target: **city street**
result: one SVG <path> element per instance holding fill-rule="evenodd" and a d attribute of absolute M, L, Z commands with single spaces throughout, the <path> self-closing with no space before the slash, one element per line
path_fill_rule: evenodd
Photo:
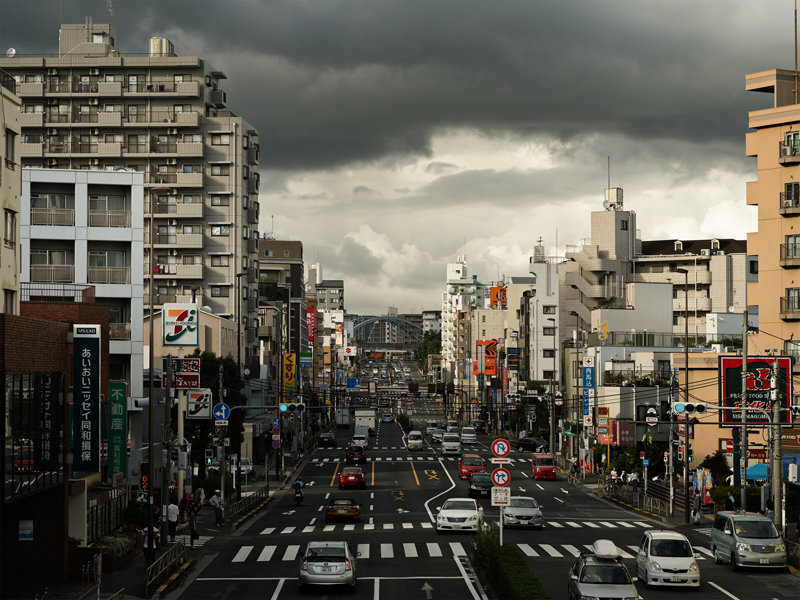
<path fill-rule="evenodd" d="M 314 450 L 298 472 L 307 486 L 303 505 L 295 506 L 291 490 L 280 491 L 267 510 L 230 535 L 213 538 L 191 576 L 176 593 L 182 598 L 218 597 L 286 599 L 299 597 L 297 577 L 302 550 L 309 541 L 344 540 L 360 555 L 357 561 L 358 587 L 351 597 L 388 600 L 413 598 L 438 599 L 485 598 L 481 587 L 471 585 L 467 557 L 471 540 L 468 534 L 435 534 L 432 516 L 446 498 L 467 495 L 467 483 L 458 478 L 458 457 L 442 457 L 436 445 L 426 444 L 424 450 L 411 453 L 405 447 L 398 423 L 379 423 L 376 437 L 370 438 L 365 471 L 367 486 L 365 490 L 338 490 L 337 477 L 344 464 L 344 450 L 352 429 L 336 431 L 338 446 Z M 532 495 L 544 506 L 545 526 L 542 530 L 504 529 L 504 543 L 518 548 L 553 600 L 567 598 L 568 570 L 578 553 L 602 537 L 616 543 L 632 576 L 636 576 L 634 557 L 644 529 L 667 528 L 662 523 L 628 511 L 596 497 L 590 485 L 568 483 L 561 475 L 557 481 L 533 481 L 530 477 L 529 454 L 512 452 L 511 476 L 514 495 Z M 728 565 L 715 565 L 709 551 L 709 527 L 685 530 L 699 556 L 703 599 L 795 598 L 797 594 L 797 579 L 785 573 L 759 572 L 732 572 Z M 329 497 L 353 497 L 361 504 L 362 522 L 325 524 L 323 507 Z M 675 598 L 690 592 L 679 589 L 648 589 L 637 583 L 642 598 Z M 490 437 L 480 435 L 477 443 L 463 448 L 481 455 L 490 469 Z M 316 588 L 308 593 L 316 598 L 350 595 L 347 589 Z M 498 521 L 500 511 L 486 499 L 480 499 L 488 523 Z M 422 412 L 411 417 L 416 422 L 443 416 Z M 432 402 L 418 403 L 432 411 L 436 405 Z"/>

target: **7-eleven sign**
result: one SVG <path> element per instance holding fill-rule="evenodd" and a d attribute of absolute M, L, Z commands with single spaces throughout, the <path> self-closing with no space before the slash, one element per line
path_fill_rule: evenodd
<path fill-rule="evenodd" d="M 197 390 L 188 390 L 187 397 L 187 404 L 186 417 L 193 419 L 203 419 L 211 417 L 212 391 L 207 388 L 202 388 Z"/>

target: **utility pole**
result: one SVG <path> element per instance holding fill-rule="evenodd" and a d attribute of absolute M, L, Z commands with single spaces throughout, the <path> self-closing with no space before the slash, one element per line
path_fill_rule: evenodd
<path fill-rule="evenodd" d="M 748 366 L 748 315 L 746 307 L 743 314 L 743 351 L 742 374 L 742 381 L 741 386 L 742 390 L 741 411 L 741 444 L 740 473 L 740 506 L 742 511 L 746 511 L 747 504 L 746 497 L 746 478 L 748 439 L 747 428 L 747 400 Z"/>
<path fill-rule="evenodd" d="M 776 357 L 772 365 L 771 388 L 772 422 L 772 456 L 771 481 L 773 504 L 773 520 L 782 537 L 784 534 L 782 509 L 783 505 L 781 446 L 781 403 L 778 391 L 779 382 L 778 373 L 778 361 Z"/>
<path fill-rule="evenodd" d="M 688 321 L 689 317 L 688 300 L 688 268 L 676 268 L 675 271 L 684 275 L 685 308 L 684 365 L 684 399 L 685 403 L 689 404 L 689 388 L 688 384 L 689 364 L 688 339 Z M 689 478 L 689 436 L 690 420 L 688 415 L 684 415 L 684 489 L 685 511 L 685 520 L 688 525 L 691 521 L 691 508 Z"/>
<path fill-rule="evenodd" d="M 674 470 L 673 457 L 674 451 L 673 438 L 674 434 L 673 417 L 674 393 L 677 386 L 677 380 L 672 377 L 670 384 L 670 407 L 669 440 L 668 467 L 669 489 L 669 513 L 672 517 L 674 508 Z"/>
<path fill-rule="evenodd" d="M 221 502 L 224 504 L 226 489 L 225 485 L 227 469 L 227 462 L 225 440 L 228 435 L 228 430 L 227 426 L 221 426 L 219 440 L 221 445 L 218 454 L 220 465 L 220 493 Z M 224 392 L 224 370 L 222 361 L 220 361 L 218 376 L 219 383 L 218 388 L 218 403 L 222 403 L 225 401 Z"/>
<path fill-rule="evenodd" d="M 172 355 L 168 353 L 167 357 L 166 380 L 164 403 L 164 422 L 162 434 L 162 484 L 160 498 L 162 509 L 162 523 L 166 523 L 167 493 L 171 460 L 170 456 L 172 444 L 171 421 L 172 395 L 174 393 L 172 387 Z M 163 526 L 159 523 L 159 527 Z"/>

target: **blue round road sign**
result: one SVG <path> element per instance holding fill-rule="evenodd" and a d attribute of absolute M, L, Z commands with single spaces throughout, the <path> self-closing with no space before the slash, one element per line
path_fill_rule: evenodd
<path fill-rule="evenodd" d="M 230 408 L 227 404 L 223 403 L 217 403 L 213 408 L 212 414 L 215 418 L 221 420 L 225 420 L 229 418 L 230 414 Z"/>

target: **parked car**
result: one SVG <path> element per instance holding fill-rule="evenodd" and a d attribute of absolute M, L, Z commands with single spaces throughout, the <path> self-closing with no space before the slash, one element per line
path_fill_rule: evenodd
<path fill-rule="evenodd" d="M 326 522 L 342 519 L 360 521 L 361 519 L 361 510 L 360 505 L 354 498 L 331 498 L 328 502 L 325 509 L 325 518 Z"/>
<path fill-rule="evenodd" d="M 351 444 L 347 447 L 345 459 L 346 463 L 366 463 L 366 451 L 363 446 Z"/>
<path fill-rule="evenodd" d="M 547 450 L 547 442 L 538 438 L 530 437 L 521 437 L 517 442 L 517 451 L 523 451 L 542 452 Z"/>
<path fill-rule="evenodd" d="M 644 581 L 645 585 L 674 586 L 700 588 L 700 574 L 696 556 L 689 541 L 683 534 L 669 530 L 650 530 L 645 532 L 636 555 L 637 573 L 640 580 Z"/>
<path fill-rule="evenodd" d="M 360 554 L 353 552 L 345 541 L 313 541 L 308 543 L 301 558 L 298 580 L 298 586 L 302 592 L 310 585 L 343 585 L 355 589 L 357 585 L 356 558 Z"/>
<path fill-rule="evenodd" d="M 483 461 L 479 455 L 475 454 L 463 454 L 460 459 L 458 464 L 459 470 L 459 475 L 461 479 L 469 479 L 473 473 L 485 471 L 485 466 Z"/>
<path fill-rule="evenodd" d="M 763 515 L 752 513 L 735 513 L 723 511 L 716 514 L 711 531 L 711 548 L 716 563 L 729 562 L 734 570 L 744 567 L 760 567 L 785 568 L 787 563 L 786 547 L 773 522 Z"/>
<path fill-rule="evenodd" d="M 343 489 L 345 487 L 359 487 L 363 489 L 366 488 L 366 482 L 363 470 L 359 467 L 344 467 L 339 476 L 339 489 Z"/>
<path fill-rule="evenodd" d="M 546 454 L 534 454 L 531 463 L 531 474 L 534 479 L 556 479 L 555 461 L 552 455 Z"/>
<path fill-rule="evenodd" d="M 490 473 L 482 472 L 475 472 L 470 475 L 468 486 L 468 496 L 473 497 L 490 496 L 492 487 L 494 486 L 491 475 Z"/>
<path fill-rule="evenodd" d="M 503 510 L 504 525 L 509 527 L 514 526 L 543 528 L 544 522 L 542 507 L 534 498 L 522 496 L 512 496 L 508 506 Z"/>
<path fill-rule="evenodd" d="M 452 498 L 445 501 L 443 505 L 437 508 L 436 527 L 436 532 L 447 531 L 477 531 L 483 527 L 484 517 L 484 512 L 482 507 L 472 498 Z"/>
<path fill-rule="evenodd" d="M 569 573 L 568 596 L 569 600 L 581 600 L 585 598 L 619 598 L 634 599 L 639 597 L 638 592 L 629 573 L 619 557 L 619 550 L 611 540 L 601 540 L 594 541 L 591 551 L 583 552 L 575 561 Z"/>
<path fill-rule="evenodd" d="M 318 445 L 321 447 L 337 447 L 337 442 L 334 434 L 330 432 L 323 432 L 318 435 Z"/>

